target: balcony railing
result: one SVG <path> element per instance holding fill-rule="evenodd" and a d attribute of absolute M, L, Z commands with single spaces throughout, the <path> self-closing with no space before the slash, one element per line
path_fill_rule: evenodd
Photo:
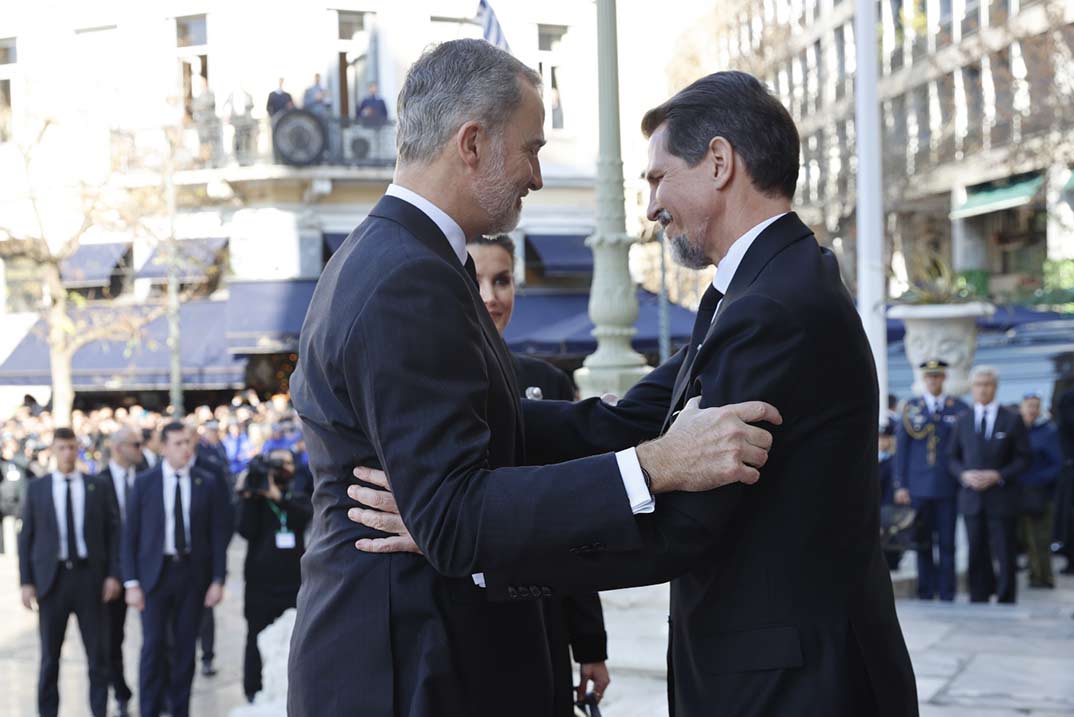
<path fill-rule="evenodd" d="M 112 168 L 117 171 L 160 170 L 165 164 L 166 155 L 170 152 L 173 167 L 177 170 L 206 169 L 274 164 L 291 166 L 390 167 L 395 163 L 395 123 L 361 123 L 354 120 L 290 109 L 271 118 L 256 118 L 241 115 L 228 118 L 204 118 L 185 124 L 178 132 L 174 148 L 170 149 L 168 128 L 114 129 L 111 133 Z"/>

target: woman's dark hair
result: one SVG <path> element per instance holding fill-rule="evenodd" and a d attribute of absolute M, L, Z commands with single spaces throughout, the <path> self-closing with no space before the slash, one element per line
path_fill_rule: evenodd
<path fill-rule="evenodd" d="M 515 250 L 515 245 L 510 236 L 503 234 L 494 236 L 487 236 L 479 235 L 473 238 L 467 238 L 467 245 L 490 246 L 498 246 L 507 251 L 509 255 L 514 256 Z"/>
<path fill-rule="evenodd" d="M 713 138 L 722 136 L 742 159 L 754 186 L 766 195 L 793 198 L 799 174 L 800 140 L 796 125 L 786 109 L 756 77 L 740 71 L 721 71 L 697 80 L 664 103 L 644 114 L 641 127 L 644 135 L 649 138 L 662 124 L 667 123 L 667 150 L 694 167 L 703 159 Z"/>

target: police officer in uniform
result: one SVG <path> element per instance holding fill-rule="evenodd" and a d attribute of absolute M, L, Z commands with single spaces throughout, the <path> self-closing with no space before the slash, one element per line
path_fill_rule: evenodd
<path fill-rule="evenodd" d="M 923 396 L 908 400 L 898 424 L 893 481 L 896 503 L 912 504 L 918 515 L 918 598 L 931 601 L 938 594 L 942 601 L 953 601 L 956 589 L 955 564 L 955 535 L 958 483 L 956 477 L 949 472 L 948 461 L 952 433 L 958 418 L 970 409 L 963 401 L 945 394 L 943 389 L 948 363 L 938 359 L 932 359 L 920 364 L 926 391 Z M 938 546 L 939 557 L 938 566 L 933 546 Z"/>

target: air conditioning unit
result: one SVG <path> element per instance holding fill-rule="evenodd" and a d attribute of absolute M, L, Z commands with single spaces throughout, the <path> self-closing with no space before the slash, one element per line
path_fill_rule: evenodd
<path fill-rule="evenodd" d="M 361 161 L 371 159 L 375 150 L 378 141 L 377 128 L 363 127 L 359 125 L 354 125 L 343 129 L 343 146 L 344 156 L 347 161 Z"/>

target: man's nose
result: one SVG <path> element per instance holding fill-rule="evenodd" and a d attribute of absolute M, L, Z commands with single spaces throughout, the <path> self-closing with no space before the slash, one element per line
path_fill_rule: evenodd
<path fill-rule="evenodd" d="M 655 222 L 658 220 L 659 215 L 662 210 L 656 198 L 656 192 L 652 191 L 651 193 L 646 215 L 649 220 Z"/>
<path fill-rule="evenodd" d="M 534 160 L 533 165 L 530 187 L 531 191 L 537 191 L 543 188 L 543 178 L 539 160 Z"/>

